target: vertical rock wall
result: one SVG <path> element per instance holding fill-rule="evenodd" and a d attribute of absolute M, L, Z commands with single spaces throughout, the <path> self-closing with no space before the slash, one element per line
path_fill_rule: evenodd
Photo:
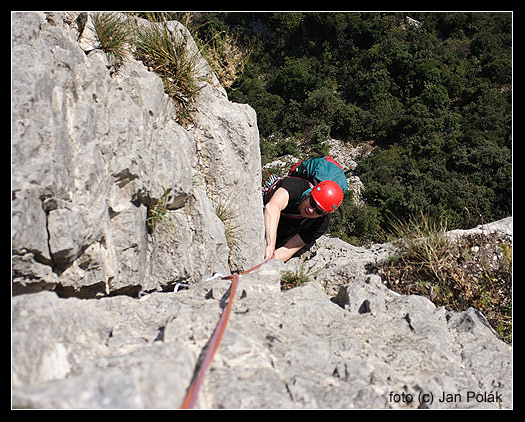
<path fill-rule="evenodd" d="M 112 72 L 108 59 L 101 50 L 82 51 L 71 14 L 13 13 L 12 18 L 12 224 L 13 290 L 14 294 L 54 289 L 63 296 L 95 297 L 103 295 L 169 289 L 178 281 L 197 282 L 216 271 L 227 272 L 257 262 L 263 255 L 262 203 L 258 186 L 260 178 L 260 156 L 255 112 L 249 106 L 231 103 L 204 60 L 198 55 L 199 78 L 202 82 L 192 128 L 186 130 L 176 122 L 174 104 L 164 92 L 161 79 L 139 62 L 130 59 L 116 72 Z M 229 207 L 237 230 L 235 240 L 228 245 L 224 226 L 215 213 L 218 204 Z M 167 209 L 153 233 L 147 233 L 148 209 L 163 200 Z M 187 39 L 188 48 L 197 56 L 198 51 L 187 29 L 172 21 L 171 30 Z"/>

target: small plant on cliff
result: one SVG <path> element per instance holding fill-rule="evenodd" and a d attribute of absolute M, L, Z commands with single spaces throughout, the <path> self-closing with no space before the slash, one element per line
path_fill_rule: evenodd
<path fill-rule="evenodd" d="M 449 252 L 449 241 L 446 235 L 447 229 L 447 223 L 445 219 L 436 220 L 422 213 L 418 216 L 412 216 L 406 221 L 399 219 L 391 223 L 392 227 L 392 234 L 397 242 L 402 255 L 420 264 L 420 266 L 430 272 L 438 281 L 442 281 L 443 275 L 441 270 L 442 264 L 447 257 Z"/>
<path fill-rule="evenodd" d="M 154 233 L 158 225 L 161 224 L 170 232 L 175 228 L 174 224 L 170 217 L 168 213 L 168 204 L 170 197 L 171 189 L 166 189 L 162 197 L 151 205 L 148 208 L 146 223 L 149 233 Z"/>
<path fill-rule="evenodd" d="M 108 55 L 114 68 L 117 69 L 124 61 L 129 54 L 131 44 L 133 40 L 133 31 L 126 16 L 121 14 L 110 12 L 99 12 L 91 14 L 91 18 L 93 29 L 100 44 L 100 48 Z"/>
<path fill-rule="evenodd" d="M 216 207 L 215 212 L 218 217 L 224 225 L 225 229 L 225 234 L 228 246 L 230 250 L 240 242 L 240 236 L 239 232 L 240 226 L 233 221 L 238 217 L 232 208 L 231 203 L 227 203 L 218 196 L 218 201 Z"/>
<path fill-rule="evenodd" d="M 166 20 L 160 21 L 139 27 L 137 31 L 135 57 L 140 60 L 152 71 L 158 74 L 163 82 L 165 92 L 174 100 L 178 110 L 178 119 L 187 119 L 188 111 L 192 102 L 199 90 L 195 56 L 187 47 L 187 43 L 184 37 L 173 34 L 170 29 Z"/>
<path fill-rule="evenodd" d="M 224 31 L 212 31 L 211 38 L 205 42 L 196 37 L 195 40 L 199 46 L 200 52 L 207 61 L 219 80 L 221 84 L 224 88 L 230 88 L 238 77 L 242 73 L 251 53 L 249 49 L 245 49 L 241 48 L 237 37 Z"/>
<path fill-rule="evenodd" d="M 501 339 L 510 343 L 512 339 L 512 248 L 511 239 L 504 234 L 492 233 L 472 234 L 464 235 L 453 241 L 446 233 L 446 223 L 432 220 L 423 215 L 419 218 L 411 218 L 406 222 L 394 223 L 393 235 L 400 238 L 397 242 L 399 246 L 398 253 L 395 257 L 380 265 L 376 269 L 389 288 L 403 294 L 414 294 L 426 296 L 437 306 L 444 306 L 448 309 L 456 311 L 466 310 L 470 307 L 480 310 Z"/>
<path fill-rule="evenodd" d="M 320 272 L 325 267 L 315 270 L 314 269 L 315 265 L 307 269 L 304 262 L 301 262 L 298 268 L 291 270 L 286 270 L 281 273 L 281 290 L 288 290 L 302 285 L 308 282 Z"/>

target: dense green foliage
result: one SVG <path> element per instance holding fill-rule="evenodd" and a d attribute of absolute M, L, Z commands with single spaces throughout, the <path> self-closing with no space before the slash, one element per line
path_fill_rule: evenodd
<path fill-rule="evenodd" d="M 231 100 L 250 104 L 257 112 L 264 160 L 289 152 L 326 153 L 321 142 L 330 137 L 353 143 L 372 141 L 376 147 L 373 153 L 360 163 L 356 171 L 365 186 L 366 207 L 357 207 L 345 199 L 343 220 L 335 220 L 332 231 L 344 238 L 380 240 L 390 220 L 422 212 L 434 217 L 446 217 L 449 228 L 468 227 L 510 215 L 512 206 L 512 15 L 508 13 L 422 13 L 409 14 L 421 24 L 409 24 L 404 13 L 206 13 L 199 16 L 200 34 L 204 38 L 211 27 L 238 33 L 241 41 L 251 48 L 251 56 L 243 74 L 227 91 Z"/>

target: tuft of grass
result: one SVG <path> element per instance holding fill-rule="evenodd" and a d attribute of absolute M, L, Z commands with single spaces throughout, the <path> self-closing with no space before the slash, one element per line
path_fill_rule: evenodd
<path fill-rule="evenodd" d="M 195 39 L 199 46 L 200 52 L 206 60 L 224 88 L 228 88 L 232 86 L 236 79 L 242 74 L 251 54 L 250 49 L 242 49 L 239 43 L 238 39 L 235 35 L 229 34 L 224 31 L 215 31 L 211 28 L 212 34 L 210 39 L 203 43 L 198 37 Z"/>
<path fill-rule="evenodd" d="M 113 67 L 116 71 L 131 54 L 146 66 L 161 77 L 165 91 L 175 102 L 179 124 L 186 124 L 191 122 L 192 105 L 201 87 L 199 73 L 197 67 L 197 55 L 188 48 L 187 41 L 183 36 L 178 36 L 171 31 L 168 22 L 176 18 L 184 18 L 188 27 L 192 13 L 146 12 L 121 13 L 111 12 L 97 12 L 91 14 L 92 25 L 101 49 L 107 54 L 111 61 Z M 209 41 L 202 41 L 194 34 L 195 40 L 200 46 L 201 53 L 206 59 L 224 87 L 230 87 L 242 71 L 250 55 L 250 49 L 243 49 L 235 36 L 222 31 L 213 31 Z M 131 16 L 144 18 L 148 23 L 139 25 Z"/>
<path fill-rule="evenodd" d="M 154 234 L 158 225 L 161 224 L 165 227 L 169 234 L 175 227 L 174 223 L 168 213 L 168 204 L 171 197 L 171 189 L 165 189 L 163 196 L 158 200 L 148 207 L 146 222 L 147 227 L 150 234 Z"/>
<path fill-rule="evenodd" d="M 158 74 L 162 79 L 165 92 L 174 100 L 178 110 L 180 120 L 188 117 L 188 111 L 199 90 L 195 55 L 191 53 L 184 38 L 175 36 L 170 30 L 165 19 L 160 21 L 141 26 L 137 30 L 135 45 L 135 57 L 140 60 L 152 71 Z"/>
<path fill-rule="evenodd" d="M 450 246 L 448 238 L 446 234 L 447 230 L 447 221 L 442 218 L 438 220 L 434 219 L 422 213 L 418 216 L 411 216 L 406 220 L 397 219 L 391 222 L 391 234 L 398 246 L 399 253 L 404 257 L 420 264 L 425 269 L 432 273 L 438 281 L 442 281 L 443 276 L 441 268 L 449 253 Z"/>
<path fill-rule="evenodd" d="M 315 265 L 309 268 L 306 268 L 305 264 L 306 263 L 302 262 L 296 269 L 290 270 L 286 270 L 281 273 L 281 290 L 288 290 L 302 285 L 308 282 L 320 272 L 323 268 L 318 269 L 314 271 Z"/>
<path fill-rule="evenodd" d="M 225 229 L 225 234 L 228 246 L 231 250 L 241 241 L 239 232 L 240 225 L 234 223 L 237 216 L 233 210 L 232 211 L 231 205 L 223 201 L 219 200 L 215 208 L 215 212 L 218 217 L 224 225 Z"/>
<path fill-rule="evenodd" d="M 509 344 L 512 340 L 512 240 L 508 236 L 496 233 L 466 234 L 453 241 L 446 235 L 446 222 L 433 220 L 422 214 L 405 221 L 399 221 L 392 223 L 392 235 L 397 236 L 398 251 L 394 257 L 374 269 L 386 283 L 387 287 L 402 294 L 417 294 L 427 297 L 437 306 L 443 306 L 450 310 L 461 311 L 472 307 L 481 311 L 499 337 Z"/>
<path fill-rule="evenodd" d="M 134 40 L 133 30 L 126 16 L 115 12 L 97 12 L 91 14 L 92 29 L 96 35 L 101 48 L 109 57 L 113 67 L 117 70 L 129 55 L 130 47 Z"/>

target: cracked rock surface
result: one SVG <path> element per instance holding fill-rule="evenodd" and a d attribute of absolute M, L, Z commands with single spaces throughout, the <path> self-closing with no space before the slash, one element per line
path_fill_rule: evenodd
<path fill-rule="evenodd" d="M 332 301 L 315 281 L 287 291 L 280 291 L 280 275 L 284 264 L 271 261 L 254 272 L 241 277 L 227 329 L 208 373 L 197 404 L 201 408 L 388 408 L 409 407 L 454 408 L 495 408 L 512 406 L 511 347 L 497 339 L 481 314 L 473 309 L 462 312 L 448 312 L 420 296 L 403 296 L 386 289 L 377 275 L 358 277 L 344 287 L 345 292 Z M 197 360 L 218 322 L 230 284 L 227 280 L 215 279 L 178 292 L 149 294 L 137 299 L 121 296 L 96 300 L 60 299 L 52 291 L 13 298 L 13 404 L 24 407 L 91 408 L 176 408 L 180 406 L 192 378 Z M 440 403 L 437 399 L 445 392 L 464 394 L 468 391 L 499 393 L 502 402 Z M 412 394 L 414 402 L 402 403 L 391 401 L 390 392 Z M 431 405 L 415 400 L 420 393 L 432 393 L 437 400 Z"/>
<path fill-rule="evenodd" d="M 174 105 L 164 93 L 161 79 L 133 59 L 111 73 L 108 58 L 98 49 L 83 50 L 77 33 L 90 25 L 79 20 L 83 13 L 12 13 L 12 306 L 11 310 L 12 402 L 13 408 L 57 408 L 118 409 L 179 408 L 227 300 L 230 282 L 221 278 L 207 279 L 216 272 L 227 274 L 260 264 L 264 253 L 264 227 L 260 187 L 261 165 L 256 114 L 249 106 L 231 103 L 203 58 L 198 63 L 203 79 L 193 127 L 183 127 L 175 121 Z M 226 331 L 202 387 L 197 404 L 199 408 L 268 409 L 345 408 L 512 408 L 512 347 L 499 340 L 477 309 L 452 313 L 420 296 L 398 294 L 386 288 L 378 275 L 367 273 L 368 265 L 384 261 L 394 251 L 391 244 L 355 247 L 338 239 L 323 238 L 301 259 L 321 270 L 312 282 L 281 292 L 282 271 L 295 269 L 303 262 L 295 257 L 286 264 L 274 260 L 241 277 Z M 148 213 L 161 201 L 170 224 L 148 230 Z M 217 207 L 227 207 L 236 229 L 236 244 L 228 244 L 225 223 L 217 216 Z M 183 25 L 173 21 L 170 27 L 175 35 L 190 37 Z M 511 231 L 512 218 L 495 224 Z M 197 48 L 189 37 L 188 48 Z"/>

